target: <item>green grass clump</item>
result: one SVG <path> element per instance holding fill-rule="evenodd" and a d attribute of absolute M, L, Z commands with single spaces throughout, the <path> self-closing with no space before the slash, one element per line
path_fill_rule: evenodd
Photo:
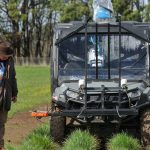
<path fill-rule="evenodd" d="M 96 138 L 94 136 L 90 135 L 90 133 L 86 131 L 77 130 L 71 134 L 68 138 L 64 144 L 64 148 L 63 146 L 62 150 L 96 150 L 98 146 L 98 142 Z"/>
<path fill-rule="evenodd" d="M 125 133 L 121 133 L 116 135 L 115 135 L 108 141 L 107 146 L 107 150 L 140 150 L 141 148 L 141 147 L 138 140 L 130 136 Z"/>
<path fill-rule="evenodd" d="M 41 104 L 45 104 L 49 102 L 50 100 L 50 70 L 48 66 L 47 67 L 33 66 L 28 67 L 24 66 L 17 66 L 16 69 L 16 75 L 18 86 L 19 93 L 18 94 L 18 99 L 17 103 L 13 104 L 12 103 L 12 108 L 9 114 L 10 117 L 14 115 L 15 113 L 24 111 L 31 110 L 37 106 L 40 106 Z"/>
<path fill-rule="evenodd" d="M 22 144 L 22 145 L 17 147 L 13 147 L 8 145 L 7 148 L 7 150 L 59 150 L 60 148 L 59 146 L 52 141 L 49 137 L 49 129 L 48 125 L 44 125 L 40 127 L 32 132 L 25 140 Z"/>

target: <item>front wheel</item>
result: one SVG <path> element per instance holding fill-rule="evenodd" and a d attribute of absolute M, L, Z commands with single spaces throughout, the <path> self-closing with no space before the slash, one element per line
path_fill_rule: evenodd
<path fill-rule="evenodd" d="M 50 125 L 50 134 L 54 141 L 58 142 L 62 142 L 64 140 L 65 134 L 66 121 L 66 117 L 58 116 L 51 116 Z"/>
<path fill-rule="evenodd" d="M 141 136 L 141 142 L 144 147 L 148 145 L 150 145 L 150 108 L 145 109 L 141 114 L 140 121 Z"/>

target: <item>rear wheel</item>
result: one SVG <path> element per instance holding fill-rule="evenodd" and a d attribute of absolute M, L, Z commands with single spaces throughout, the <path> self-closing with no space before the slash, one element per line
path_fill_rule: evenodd
<path fill-rule="evenodd" d="M 148 108 L 144 110 L 141 114 L 140 123 L 141 121 L 141 142 L 143 146 L 146 146 L 150 144 L 150 108 Z"/>
<path fill-rule="evenodd" d="M 54 141 L 58 142 L 62 142 L 64 140 L 65 134 L 66 121 L 65 117 L 59 116 L 51 116 L 50 125 L 50 131 L 51 137 L 52 137 Z"/>

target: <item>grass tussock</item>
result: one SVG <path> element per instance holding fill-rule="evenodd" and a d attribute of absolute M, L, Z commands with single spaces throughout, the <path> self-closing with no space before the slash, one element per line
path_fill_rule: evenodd
<path fill-rule="evenodd" d="M 44 125 L 40 127 L 39 128 L 34 130 L 25 140 L 22 144 L 22 145 L 17 147 L 13 147 L 9 145 L 7 146 L 7 150 L 59 150 L 60 148 L 59 146 L 52 141 L 49 137 L 49 129 L 48 125 Z"/>
<path fill-rule="evenodd" d="M 130 136 L 125 133 L 121 133 L 116 135 L 115 135 L 108 141 L 107 146 L 107 150 L 141 150 L 141 148 L 140 144 L 138 140 Z"/>
<path fill-rule="evenodd" d="M 87 131 L 75 130 L 77 131 L 75 131 L 69 136 L 64 144 L 64 147 L 60 150 L 96 150 L 98 147 L 98 140 Z"/>

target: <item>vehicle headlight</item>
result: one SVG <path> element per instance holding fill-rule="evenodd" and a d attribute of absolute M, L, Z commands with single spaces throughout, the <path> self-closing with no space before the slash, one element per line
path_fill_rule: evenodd
<path fill-rule="evenodd" d="M 121 79 L 121 86 L 123 89 L 127 89 L 127 79 Z"/>
<path fill-rule="evenodd" d="M 84 79 L 80 79 L 78 83 L 79 87 L 79 88 L 83 89 L 85 86 L 85 80 Z"/>
<path fill-rule="evenodd" d="M 72 91 L 69 91 L 69 89 L 66 93 L 67 96 L 71 98 L 75 98 L 74 99 L 78 97 L 79 96 L 78 93 L 76 93 Z"/>

